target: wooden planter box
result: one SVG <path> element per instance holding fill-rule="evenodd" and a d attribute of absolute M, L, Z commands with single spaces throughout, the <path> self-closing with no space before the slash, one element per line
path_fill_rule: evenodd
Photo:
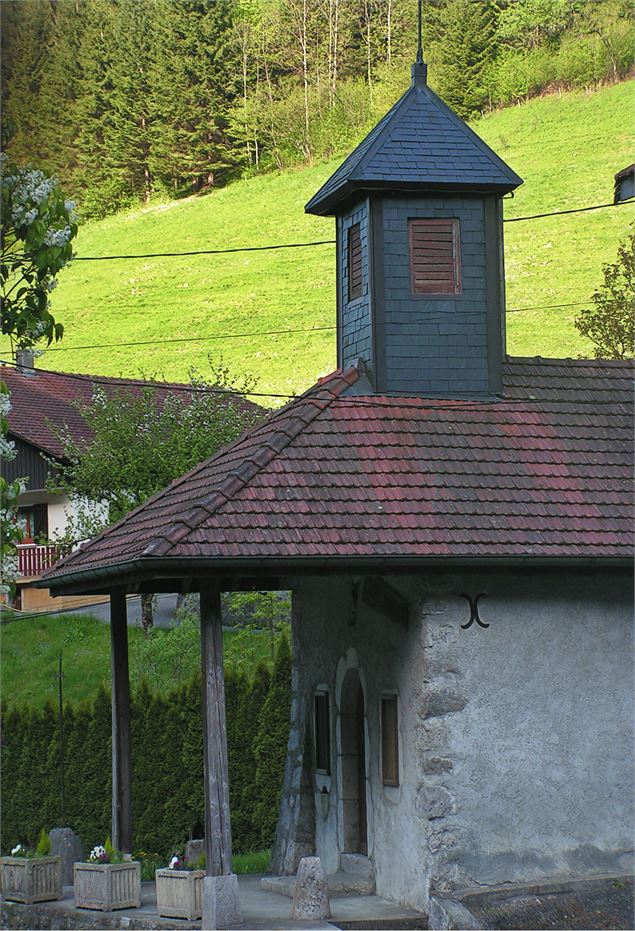
<path fill-rule="evenodd" d="M 12 857 L 8 856 L 0 858 L 3 897 L 8 900 L 29 904 L 46 901 L 59 900 L 63 899 L 62 874 L 62 856 L 54 856 L 34 858 Z"/>
<path fill-rule="evenodd" d="M 204 870 L 174 870 L 166 868 L 155 871 L 158 914 L 163 917 L 175 917 L 187 919 L 202 919 L 203 880 L 206 874 Z"/>
<path fill-rule="evenodd" d="M 74 863 L 74 898 L 76 907 L 106 911 L 125 908 L 140 907 L 141 875 L 141 864 L 137 861 L 127 861 L 120 863 Z"/>

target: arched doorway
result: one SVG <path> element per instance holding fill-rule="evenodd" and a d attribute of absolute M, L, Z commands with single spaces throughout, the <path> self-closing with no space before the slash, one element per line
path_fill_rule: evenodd
<path fill-rule="evenodd" d="M 365 702 L 363 689 L 357 669 L 348 669 L 342 686 L 339 721 L 340 727 L 341 796 L 343 833 L 343 852 L 368 854 L 366 791 L 366 750 L 365 727 Z"/>

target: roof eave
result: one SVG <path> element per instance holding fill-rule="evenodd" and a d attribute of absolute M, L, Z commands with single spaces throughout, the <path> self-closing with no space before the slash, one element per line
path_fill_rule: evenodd
<path fill-rule="evenodd" d="M 524 182 L 520 179 L 516 182 L 488 184 L 435 182 L 402 182 L 391 180 L 382 180 L 372 181 L 361 179 L 351 179 L 322 198 L 318 193 L 305 206 L 305 213 L 321 216 L 336 216 L 345 210 L 350 200 L 356 195 L 380 192 L 443 194 L 451 193 L 496 194 L 502 196 L 515 190 Z"/>
<path fill-rule="evenodd" d="M 197 574 L 244 575 L 248 573 L 262 576 L 279 575 L 317 575 L 325 573 L 352 573 L 362 571 L 388 573 L 409 573 L 431 568 L 451 567 L 456 568 L 525 568 L 590 567 L 595 565 L 605 567 L 633 567 L 632 556 L 547 556 L 543 555 L 503 556 L 484 555 L 474 556 L 391 556 L 379 555 L 358 557 L 234 557 L 230 558 L 172 557 L 163 558 L 142 557 L 110 565 L 70 572 L 58 577 L 41 578 L 32 584 L 37 588 L 50 588 L 52 595 L 105 593 L 115 588 L 133 585 L 138 587 L 150 581 L 193 578 Z"/>

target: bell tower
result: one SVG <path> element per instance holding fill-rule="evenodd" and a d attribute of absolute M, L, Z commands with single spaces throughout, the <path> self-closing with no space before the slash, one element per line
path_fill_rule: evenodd
<path fill-rule="evenodd" d="M 421 7 L 419 3 L 419 44 L 410 87 L 305 206 L 306 213 L 336 217 L 338 366 L 348 366 L 362 357 L 375 393 L 458 397 L 495 396 L 502 391 L 501 367 L 505 349 L 505 315 L 502 198 L 523 182 L 428 86 L 421 40 Z"/>

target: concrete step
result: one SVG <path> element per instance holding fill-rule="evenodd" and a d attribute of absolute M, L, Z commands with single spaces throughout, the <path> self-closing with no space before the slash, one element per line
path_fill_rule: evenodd
<path fill-rule="evenodd" d="M 340 867 L 342 871 L 370 880 L 374 881 L 374 871 L 373 864 L 367 856 L 356 853 L 342 853 L 340 856 Z"/>
<path fill-rule="evenodd" d="M 333 897 L 354 896 L 366 896 L 375 894 L 375 885 L 374 878 L 365 877 L 341 870 L 336 873 L 328 876 L 329 895 Z M 261 883 L 262 889 L 292 898 L 296 881 L 296 875 L 290 876 L 266 876 L 262 878 Z"/>

